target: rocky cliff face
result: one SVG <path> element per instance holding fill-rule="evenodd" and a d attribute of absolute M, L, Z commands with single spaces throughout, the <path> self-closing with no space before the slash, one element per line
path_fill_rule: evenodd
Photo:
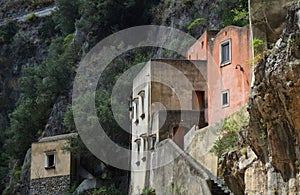
<path fill-rule="evenodd" d="M 244 141 L 243 145 L 250 145 L 251 149 L 244 155 L 237 151 L 227 155 L 227 159 L 223 163 L 223 167 L 231 177 L 226 178 L 229 183 L 240 183 L 235 190 L 239 194 L 298 194 L 300 190 L 299 174 L 300 170 L 300 149 L 299 145 L 300 141 L 300 58 L 300 33 L 299 18 L 300 9 L 298 1 L 294 1 L 287 6 L 288 10 L 283 31 L 272 50 L 265 51 L 256 64 L 254 70 L 255 79 L 249 103 L 248 110 L 250 114 L 250 120 L 249 127 L 246 133 L 247 137 Z"/>
<path fill-rule="evenodd" d="M 265 41 L 270 45 L 275 42 L 281 34 L 283 29 L 285 25 L 285 18 L 288 12 L 288 8 L 293 0 L 275 0 L 277 1 L 271 0 L 249 0 L 250 4 L 250 11 L 252 27 L 253 35 L 256 38 L 261 39 Z"/>
<path fill-rule="evenodd" d="M 170 1 L 163 1 L 157 9 L 156 12 L 159 12 L 153 21 L 159 25 L 164 25 L 169 26 L 186 31 L 190 31 L 191 35 L 195 36 L 196 38 L 200 36 L 206 29 L 216 29 L 220 28 L 221 24 L 221 13 L 220 5 L 223 0 L 207 1 L 205 0 L 203 1 L 179 0 L 174 0 Z M 198 18 L 202 18 L 197 25 L 190 29 L 187 29 L 189 25 Z M 232 8 L 228 8 L 229 11 Z"/>
<path fill-rule="evenodd" d="M 29 13 L 35 10 L 49 6 L 55 5 L 54 4 L 54 0 L 37 0 L 33 1 L 23 0 L 16 0 L 12 1 L 8 0 L 1 0 L 0 3 L 0 20 L 6 18 L 12 18 L 18 16 L 20 16 L 26 13 Z"/>
<path fill-rule="evenodd" d="M 4 128 L 4 126 L 8 124 L 8 114 L 11 113 L 17 100 L 19 97 L 20 93 L 18 81 L 22 74 L 22 70 L 26 67 L 39 65 L 45 57 L 49 46 L 50 42 L 43 37 L 42 38 L 41 30 L 47 21 L 45 18 L 41 18 L 34 21 L 28 22 L 30 21 L 18 23 L 14 22 L 9 22 L 5 25 L 1 26 L 1 30 L 8 34 L 0 35 L 0 62 L 1 66 L 0 75 L 0 128 Z"/>
<path fill-rule="evenodd" d="M 255 80 L 252 95 L 250 99 L 249 109 L 250 115 L 249 140 L 252 147 L 260 159 L 265 163 L 270 162 L 282 175 L 284 179 L 294 178 L 299 171 L 298 159 L 300 161 L 299 141 L 300 143 L 300 111 L 298 108 L 300 105 L 300 60 L 300 52 L 299 48 L 300 38 L 298 23 L 299 19 L 297 14 L 299 9 L 298 3 L 294 3 L 290 8 L 287 18 L 286 26 L 281 37 L 276 43 L 274 48 L 259 62 L 255 69 Z"/>

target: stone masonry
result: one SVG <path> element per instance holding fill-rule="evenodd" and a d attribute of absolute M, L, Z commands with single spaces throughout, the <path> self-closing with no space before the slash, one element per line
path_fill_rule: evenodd
<path fill-rule="evenodd" d="M 30 194 L 33 195 L 51 195 L 55 194 L 59 195 L 61 194 L 65 194 L 70 187 L 70 177 L 69 175 L 67 176 L 60 176 L 44 178 L 35 179 L 31 180 L 30 187 Z"/>

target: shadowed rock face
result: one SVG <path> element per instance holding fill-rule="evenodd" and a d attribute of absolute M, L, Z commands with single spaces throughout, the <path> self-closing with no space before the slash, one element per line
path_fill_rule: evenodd
<path fill-rule="evenodd" d="M 290 6 L 287 17 L 286 26 L 281 37 L 277 42 L 275 46 L 258 64 L 255 69 L 255 81 L 249 104 L 250 120 L 249 134 L 250 144 L 259 158 L 265 163 L 270 162 L 281 174 L 285 181 L 295 177 L 299 171 L 300 149 L 299 145 L 300 139 L 300 66 L 299 54 L 300 32 L 297 24 L 299 20 L 297 14 L 299 7 L 297 2 Z"/>
<path fill-rule="evenodd" d="M 264 40 L 269 44 L 273 43 L 278 39 L 282 32 L 286 19 L 287 11 L 288 13 L 287 7 L 293 0 L 275 0 L 277 1 L 271 0 L 250 0 L 251 14 L 251 20 L 253 33 L 254 37 L 260 39 Z"/>

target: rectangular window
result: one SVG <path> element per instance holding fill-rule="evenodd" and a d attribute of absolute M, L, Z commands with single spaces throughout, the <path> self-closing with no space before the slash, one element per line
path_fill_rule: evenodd
<path fill-rule="evenodd" d="M 55 151 L 50 151 L 52 152 L 46 152 L 45 167 L 46 168 L 55 168 L 56 155 Z"/>
<path fill-rule="evenodd" d="M 223 91 L 222 94 L 222 107 L 225 107 L 229 106 L 229 90 L 225 90 L 227 91 Z"/>
<path fill-rule="evenodd" d="M 228 40 L 226 41 L 222 43 L 221 42 L 220 49 L 220 54 L 221 52 L 220 56 L 221 60 L 220 61 L 221 66 L 224 65 L 231 63 L 231 44 L 230 40 Z"/>

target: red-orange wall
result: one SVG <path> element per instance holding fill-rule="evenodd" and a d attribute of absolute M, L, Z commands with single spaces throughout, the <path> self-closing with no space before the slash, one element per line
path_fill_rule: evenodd
<path fill-rule="evenodd" d="M 215 36 L 210 36 L 206 31 L 187 53 L 187 57 L 191 56 L 192 60 L 200 59 L 204 60 L 207 59 L 208 81 L 208 123 L 212 124 L 224 118 L 237 111 L 248 102 L 248 97 L 250 89 L 251 67 L 249 66 L 250 62 L 249 61 L 252 57 L 250 39 L 250 32 L 248 26 L 244 27 L 228 26 L 223 29 Z M 220 64 L 220 43 L 221 43 L 229 39 L 231 40 L 231 63 L 221 67 Z M 229 90 L 229 107 L 222 107 L 221 96 L 223 90 Z M 205 49 L 201 49 L 201 41 L 204 41 Z M 237 64 L 242 65 L 243 71 L 240 70 L 240 66 L 236 69 Z"/>
<path fill-rule="evenodd" d="M 208 42 L 208 33 L 206 30 L 203 34 L 189 50 L 187 53 L 187 59 L 192 60 L 207 60 L 207 56 Z M 203 42 L 203 46 L 202 48 L 202 44 Z"/>

